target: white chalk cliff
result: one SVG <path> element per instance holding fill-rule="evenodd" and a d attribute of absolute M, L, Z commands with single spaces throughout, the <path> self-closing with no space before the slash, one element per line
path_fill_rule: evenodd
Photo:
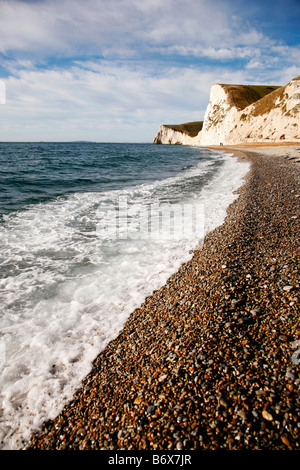
<path fill-rule="evenodd" d="M 203 121 L 196 121 L 192 122 L 188 122 L 183 124 L 175 125 L 161 125 L 156 135 L 153 143 L 160 144 L 172 144 L 193 145 L 199 140 L 200 132 L 203 126 Z"/>
<path fill-rule="evenodd" d="M 194 136 L 188 135 L 184 125 L 173 126 L 169 125 L 161 125 L 152 143 L 170 144 L 199 145 L 203 146 L 225 144 L 223 145 L 251 142 L 300 142 L 300 75 L 283 87 L 265 86 L 252 86 L 216 84 L 211 87 L 210 98 L 204 117 L 202 129 Z"/>
<path fill-rule="evenodd" d="M 189 145 L 195 145 L 195 143 L 201 144 L 199 138 L 198 139 L 199 133 L 197 136 L 193 137 L 187 134 L 186 132 L 173 129 L 172 126 L 165 125 L 161 125 L 154 139 L 153 143 L 158 144 Z"/>

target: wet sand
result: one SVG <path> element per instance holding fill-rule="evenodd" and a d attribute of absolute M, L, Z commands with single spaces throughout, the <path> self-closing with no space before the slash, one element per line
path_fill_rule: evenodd
<path fill-rule="evenodd" d="M 224 224 L 207 235 L 201 249 L 170 278 L 166 284 L 146 299 L 142 306 L 132 313 L 118 337 L 95 359 L 92 369 L 71 401 L 53 421 L 48 421 L 39 433 L 33 436 L 28 449 L 105 449 L 124 450 L 271 449 L 298 450 L 300 446 L 300 366 L 297 352 L 300 347 L 299 286 L 300 164 L 288 158 L 299 151 L 300 147 L 291 147 L 289 154 L 238 150 L 239 158 L 248 158 L 251 162 L 251 168 L 235 202 L 230 206 Z"/>

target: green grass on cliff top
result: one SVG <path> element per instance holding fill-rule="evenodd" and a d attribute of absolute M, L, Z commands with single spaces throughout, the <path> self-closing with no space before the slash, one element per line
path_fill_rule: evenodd
<path fill-rule="evenodd" d="M 269 94 L 280 88 L 280 86 L 260 85 L 220 85 L 226 90 L 232 105 L 236 107 L 241 110 L 265 97 Z"/>
<path fill-rule="evenodd" d="M 199 131 L 202 130 L 203 125 L 203 121 L 196 121 L 194 122 L 189 122 L 181 124 L 175 125 L 165 125 L 165 127 L 172 129 L 172 130 L 184 133 L 190 136 L 190 137 L 194 137 L 198 135 Z"/>

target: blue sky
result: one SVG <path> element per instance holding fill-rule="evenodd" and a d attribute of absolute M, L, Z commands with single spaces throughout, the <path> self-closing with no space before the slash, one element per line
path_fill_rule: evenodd
<path fill-rule="evenodd" d="M 151 142 L 160 124 L 171 124 L 202 119 L 209 100 L 210 86 L 215 83 L 231 83 L 284 85 L 300 74 L 300 0 L 229 0 L 27 0 L 0 0 L 0 92 L 5 88 L 5 104 L 0 104 L 0 141 L 55 141 L 88 140 L 100 142 Z"/>

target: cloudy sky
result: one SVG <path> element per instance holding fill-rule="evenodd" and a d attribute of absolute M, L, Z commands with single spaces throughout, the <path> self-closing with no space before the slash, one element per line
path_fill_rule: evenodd
<path fill-rule="evenodd" d="M 88 140 L 100 142 L 151 142 L 160 124 L 202 120 L 209 98 L 210 86 L 215 83 L 265 84 L 283 85 L 300 74 L 300 0 L 137 0 L 0 0 L 0 141 L 55 141 Z"/>

